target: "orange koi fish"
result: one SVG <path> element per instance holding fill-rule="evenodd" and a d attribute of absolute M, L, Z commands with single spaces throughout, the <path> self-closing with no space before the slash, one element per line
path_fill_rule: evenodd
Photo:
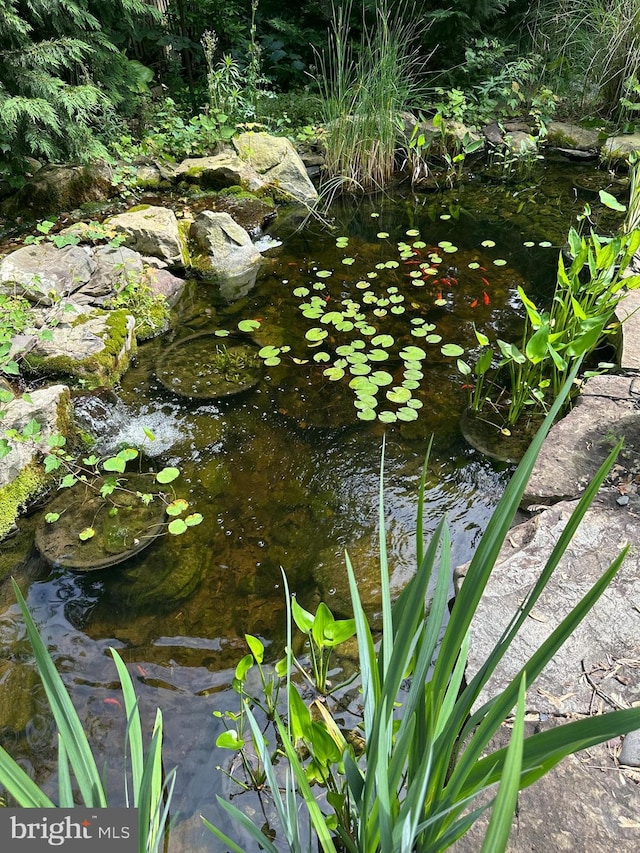
<path fill-rule="evenodd" d="M 490 304 L 490 298 L 486 291 L 483 291 L 483 302 L 485 306 Z"/>

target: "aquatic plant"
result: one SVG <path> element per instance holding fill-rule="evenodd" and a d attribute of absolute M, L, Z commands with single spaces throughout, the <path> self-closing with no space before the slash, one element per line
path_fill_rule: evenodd
<path fill-rule="evenodd" d="M 112 498 L 114 494 L 128 493 L 139 501 L 140 505 L 147 506 L 154 501 L 160 502 L 171 520 L 167 524 L 167 532 L 173 535 L 181 535 L 204 520 L 200 513 L 183 514 L 189 509 L 189 504 L 185 499 L 176 497 L 171 485 L 171 495 L 158 490 L 157 486 L 168 486 L 181 475 L 179 469 L 172 466 L 164 467 L 153 475 L 145 492 L 130 488 L 125 475 L 128 462 L 141 458 L 138 449 L 130 447 L 124 448 L 111 457 L 99 458 L 93 453 L 79 460 L 74 455 L 67 452 L 65 437 L 56 432 L 47 439 L 48 454 L 44 458 L 44 469 L 47 474 L 58 472 L 59 476 L 58 489 L 85 488 L 88 492 L 99 496 L 112 517 L 118 516 L 120 509 Z M 78 536 L 81 541 L 86 541 L 97 535 L 94 527 L 90 525 L 79 532 Z M 45 523 L 53 524 L 59 521 L 64 513 L 50 512 L 45 515 Z M 145 435 L 150 440 L 156 440 L 153 432 L 145 427 Z M 35 439 L 41 439 L 39 425 L 37 427 Z"/>
<path fill-rule="evenodd" d="M 321 97 L 325 129 L 325 170 L 329 179 L 341 179 L 343 188 L 349 191 L 385 187 L 394 172 L 399 139 L 405 135 L 400 114 L 418 103 L 426 92 L 424 66 L 417 43 L 421 30 L 419 19 L 408 13 L 404 3 L 392 12 L 386 0 L 377 0 L 375 7 L 375 21 L 371 27 L 364 26 L 360 49 L 356 53 L 350 41 L 350 26 L 351 2 L 334 7 L 328 49 L 319 56 Z"/>
<path fill-rule="evenodd" d="M 615 447 L 580 500 L 534 585 L 477 674 L 466 683 L 464 679 L 471 622 L 516 512 L 540 447 L 576 376 L 577 364 L 503 495 L 476 550 L 449 615 L 448 604 L 451 573 L 451 546 L 446 519 L 442 519 L 427 547 L 422 544 L 424 473 L 417 513 L 417 572 L 392 604 L 386 548 L 382 473 L 379 506 L 382 631 L 379 638 L 368 624 L 351 561 L 346 558 L 359 649 L 361 689 L 356 701 L 364 713 L 357 730 L 345 734 L 339 724 L 349 697 L 306 705 L 293 679 L 294 665 L 291 649 L 292 618 L 289 610 L 287 632 L 286 708 L 266 734 L 248 703 L 244 708 L 264 771 L 264 787 L 272 797 L 285 844 L 292 851 L 318 849 L 331 853 L 339 850 L 432 853 L 450 848 L 487 809 L 493 809 L 482 850 L 498 851 L 506 848 L 519 790 L 538 780 L 568 755 L 639 727 L 640 709 L 635 708 L 580 720 L 523 738 L 523 725 L 526 691 L 593 606 L 621 567 L 627 551 L 625 547 L 593 587 L 532 655 L 512 681 L 501 691 L 478 706 L 481 693 L 536 604 L 622 446 Z M 272 853 L 279 849 L 237 805 L 218 798 L 221 808 L 250 836 L 252 843 Z M 510 747 L 491 751 L 490 742 L 516 706 Z M 243 848 L 206 820 L 205 824 L 235 852 Z M 279 745 L 274 756 L 267 742 L 272 736 Z M 308 825 L 299 819 L 304 804 Z"/>
<path fill-rule="evenodd" d="M 55 798 L 49 797 L 4 749 L 0 746 L 0 782 L 21 808 L 74 808 L 77 795 L 87 807 L 106 808 L 109 804 L 109 797 L 81 722 L 63 682 L 30 614 L 17 583 L 13 580 L 13 587 L 25 624 L 35 660 L 58 731 L 58 792 Z M 149 747 L 144 749 L 141 717 L 131 676 L 118 652 L 112 647 L 111 651 L 120 681 L 127 724 L 123 776 L 126 808 L 138 808 L 139 828 L 138 853 L 156 853 L 165 849 L 165 838 L 176 773 L 175 768 L 165 773 L 162 756 L 163 720 L 161 711 L 157 709 Z"/>
<path fill-rule="evenodd" d="M 539 414 L 548 410 L 550 404 L 558 395 L 566 377 L 576 363 L 594 352 L 606 338 L 618 329 L 618 323 L 613 321 L 616 307 L 625 290 L 640 287 L 640 275 L 624 277 L 624 273 L 640 244 L 640 231 L 636 230 L 610 239 L 601 238 L 593 230 L 587 238 L 571 228 L 568 238 L 568 251 L 571 261 L 567 264 L 563 252 L 559 253 L 556 286 L 549 310 L 539 309 L 519 286 L 518 293 L 526 312 L 525 324 L 519 344 L 498 339 L 496 360 L 492 359 L 489 337 L 476 331 L 482 351 L 472 370 L 466 362 L 460 361 L 457 366 L 470 387 L 470 408 L 490 420 L 497 415 L 499 428 L 508 431 L 518 423 L 525 412 Z"/>

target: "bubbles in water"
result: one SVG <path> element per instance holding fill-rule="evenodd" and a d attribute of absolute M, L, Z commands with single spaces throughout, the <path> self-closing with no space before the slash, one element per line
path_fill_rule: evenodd
<path fill-rule="evenodd" d="M 105 398 L 92 395 L 80 398 L 75 403 L 75 414 L 79 427 L 97 438 L 95 452 L 99 454 L 107 454 L 115 452 L 123 446 L 131 446 L 144 450 L 145 455 L 152 457 L 162 456 L 177 444 L 192 440 L 191 425 L 178 408 L 166 403 L 157 408 L 146 404 L 137 411 L 127 406 L 119 398 Z M 154 436 L 154 441 L 148 436 L 149 432 Z"/>

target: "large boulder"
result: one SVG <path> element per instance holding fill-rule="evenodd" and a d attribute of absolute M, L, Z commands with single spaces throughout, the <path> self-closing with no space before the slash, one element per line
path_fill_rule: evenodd
<path fill-rule="evenodd" d="M 255 273 L 261 262 L 260 252 L 254 246 L 247 232 L 233 220 L 229 214 L 202 211 L 191 225 L 190 236 L 195 248 L 194 257 L 194 265 L 201 274 L 217 279 L 233 279 L 245 276 L 249 273 Z"/>
<path fill-rule="evenodd" d="M 205 188 L 217 190 L 233 186 L 239 186 L 248 191 L 257 191 L 263 187 L 263 182 L 255 170 L 248 162 L 242 160 L 234 150 L 228 149 L 216 155 L 197 158 L 190 158 L 183 161 L 175 169 L 174 176 L 176 180 L 199 185 Z"/>
<path fill-rule="evenodd" d="M 640 153 L 640 133 L 636 133 L 610 137 L 606 140 L 602 148 L 602 157 L 606 160 L 617 162 L 626 160 L 632 152 L 636 152 Z"/>
<path fill-rule="evenodd" d="M 63 166 L 51 164 L 39 169 L 31 180 L 13 196 L 3 204 L 3 213 L 7 216 L 12 217 L 23 215 L 25 211 L 41 218 L 46 214 L 56 215 L 63 211 L 70 211 L 84 204 L 103 201 L 117 194 L 117 188 L 113 182 L 112 168 L 106 162 L 93 164 Z"/>
<path fill-rule="evenodd" d="M 527 692 L 526 709 L 530 728 L 539 731 L 620 708 L 628 708 L 640 704 L 640 685 L 637 678 L 638 642 L 638 602 L 640 598 L 640 537 L 637 522 L 637 505 L 619 506 L 616 490 L 602 490 L 580 524 L 550 582 L 481 695 L 478 704 L 489 699 L 516 677 L 536 650 L 597 581 L 625 544 L 632 545 L 618 574 Z M 637 819 L 640 803 L 636 772 L 622 768 L 616 759 L 620 744 L 619 739 L 571 757 L 520 796 L 516 831 L 507 850 L 586 850 L 608 853 L 612 850 L 635 850 L 637 846 Z M 474 678 L 534 583 L 561 534 L 577 502 L 563 502 L 512 529 L 496 563 L 472 622 L 466 678 Z M 478 825 L 453 848 L 460 853 L 479 850 L 487 821 L 483 815 Z M 500 731 L 495 746 L 505 746 L 511 733 L 506 728 Z M 465 566 L 457 572 L 458 585 L 466 570 Z"/>
<path fill-rule="evenodd" d="M 87 315 L 83 313 L 84 307 L 70 304 L 59 318 L 59 322 L 50 329 L 50 333 L 45 339 L 40 335 L 24 336 L 25 344 L 23 353 L 14 352 L 12 357 L 21 359 L 26 371 L 31 374 L 61 377 L 76 383 L 81 382 L 86 388 L 111 387 L 118 382 L 129 365 L 130 360 L 135 351 L 136 341 L 134 334 L 135 320 L 126 309 L 103 311 L 96 309 Z"/>
<path fill-rule="evenodd" d="M 24 246 L 5 257 L 0 264 L 0 292 L 9 294 L 16 292 L 37 304 L 50 305 L 72 295 L 89 281 L 96 269 L 96 264 L 87 248 L 76 246 L 69 246 L 59 249 L 49 242 L 36 245 Z"/>
<path fill-rule="evenodd" d="M 105 225 L 113 228 L 116 232 L 125 236 L 125 242 L 128 247 L 142 254 L 158 258 L 167 263 L 169 267 L 181 269 L 188 265 L 188 257 L 185 241 L 181 234 L 177 218 L 172 210 L 160 206 L 140 205 L 106 220 Z"/>
<path fill-rule="evenodd" d="M 317 200 L 318 194 L 308 175 L 303 163 L 291 142 L 286 137 L 276 137 L 263 133 L 248 132 L 233 137 L 233 144 L 241 160 L 249 164 L 261 178 L 263 184 L 274 197 L 287 201 L 297 201 L 306 204 L 314 204 Z"/>
<path fill-rule="evenodd" d="M 537 460 L 523 498 L 523 505 L 547 504 L 580 496 L 619 438 L 625 437 L 625 454 L 633 453 L 640 454 L 640 412 L 637 407 L 639 390 L 636 378 L 626 376 L 604 375 L 587 380 L 575 405 L 567 416 L 553 426 Z"/>
<path fill-rule="evenodd" d="M 566 152 L 587 152 L 595 156 L 600 148 L 600 137 L 598 132 L 569 123 L 557 121 L 552 121 L 547 126 L 547 144 Z"/>
<path fill-rule="evenodd" d="M 68 388 L 63 385 L 55 385 L 31 392 L 29 402 L 21 398 L 13 400 L 4 406 L 5 415 L 2 420 L 2 429 L 5 437 L 15 431 L 22 439 L 8 437 L 10 452 L 3 458 L 0 467 L 0 540 L 12 531 L 19 513 L 44 491 L 49 479 L 40 460 L 47 451 L 47 442 L 53 433 L 59 433 L 69 439 L 73 432 L 72 410 Z M 28 429 L 31 420 L 41 425 L 39 430 Z M 25 428 L 29 430 L 30 438 L 24 435 Z"/>

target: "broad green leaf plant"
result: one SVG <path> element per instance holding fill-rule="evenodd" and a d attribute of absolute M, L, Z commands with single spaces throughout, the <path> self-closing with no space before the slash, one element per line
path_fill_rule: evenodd
<path fill-rule="evenodd" d="M 104 808 L 109 807 L 109 800 L 93 754 L 80 720 L 63 682 L 30 614 L 17 583 L 13 581 L 14 590 L 24 620 L 36 663 L 58 731 L 58 796 L 51 799 L 4 749 L 0 746 L 0 782 L 21 808 L 73 808 L 77 793 L 87 807 Z M 138 853 L 156 853 L 165 849 L 165 835 L 176 774 L 175 768 L 165 774 L 162 757 L 163 721 L 161 710 L 157 710 L 149 746 L 145 751 L 138 701 L 131 677 L 120 655 L 112 647 L 112 654 L 121 684 L 127 723 L 124 769 L 125 806 L 138 809 L 139 823 Z"/>
<path fill-rule="evenodd" d="M 640 727 L 639 707 L 572 722 L 525 738 L 523 726 L 526 691 L 596 602 L 621 567 L 628 549 L 624 548 L 593 587 L 525 663 L 515 678 L 500 692 L 476 709 L 480 694 L 536 604 L 617 455 L 621 445 L 615 447 L 580 500 L 533 587 L 475 676 L 464 683 L 470 625 L 519 505 L 538 452 L 577 375 L 577 363 L 503 495 L 476 550 L 450 613 L 451 545 L 446 519 L 441 521 L 427 547 L 422 544 L 424 473 L 417 516 L 417 572 L 396 600 L 392 602 L 386 549 L 382 475 L 379 508 L 383 632 L 373 634 L 360 599 L 356 578 L 348 554 L 346 559 L 359 649 L 362 717 L 358 740 L 343 735 L 336 719 L 344 714 L 338 703 L 313 701 L 308 708 L 293 681 L 294 661 L 289 650 L 285 714 L 275 717 L 272 741 L 279 744 L 275 755 L 249 703 L 245 712 L 264 768 L 265 783 L 275 807 L 288 850 L 361 853 L 437 852 L 446 850 L 467 831 L 487 808 L 493 810 L 482 850 L 495 853 L 506 848 L 519 791 L 542 777 L 566 756 Z M 219 799 L 220 806 L 250 835 L 255 845 L 274 853 L 278 848 L 235 804 Z M 489 752 L 490 741 L 510 715 L 516 707 L 510 747 Z M 204 823 L 235 852 L 243 848 L 209 822 Z M 291 649 L 291 612 L 290 608 L 287 646 Z"/>
<path fill-rule="evenodd" d="M 473 368 L 460 359 L 457 367 L 470 387 L 469 404 L 471 410 L 489 418 L 497 416 L 504 431 L 514 427 L 525 414 L 547 412 L 551 401 L 556 399 L 568 374 L 577 362 L 595 351 L 604 340 L 620 327 L 614 316 L 619 301 L 627 290 L 640 287 L 640 275 L 623 276 L 640 245 L 640 229 L 620 234 L 608 240 L 592 232 L 586 238 L 572 228 L 568 236 L 569 264 L 561 251 L 558 260 L 556 286 L 550 308 L 542 311 L 518 286 L 518 293 L 526 314 L 520 345 L 498 339 L 496 359 L 488 337 L 476 330 L 481 352 Z M 602 364 L 600 371 L 612 365 Z"/>

